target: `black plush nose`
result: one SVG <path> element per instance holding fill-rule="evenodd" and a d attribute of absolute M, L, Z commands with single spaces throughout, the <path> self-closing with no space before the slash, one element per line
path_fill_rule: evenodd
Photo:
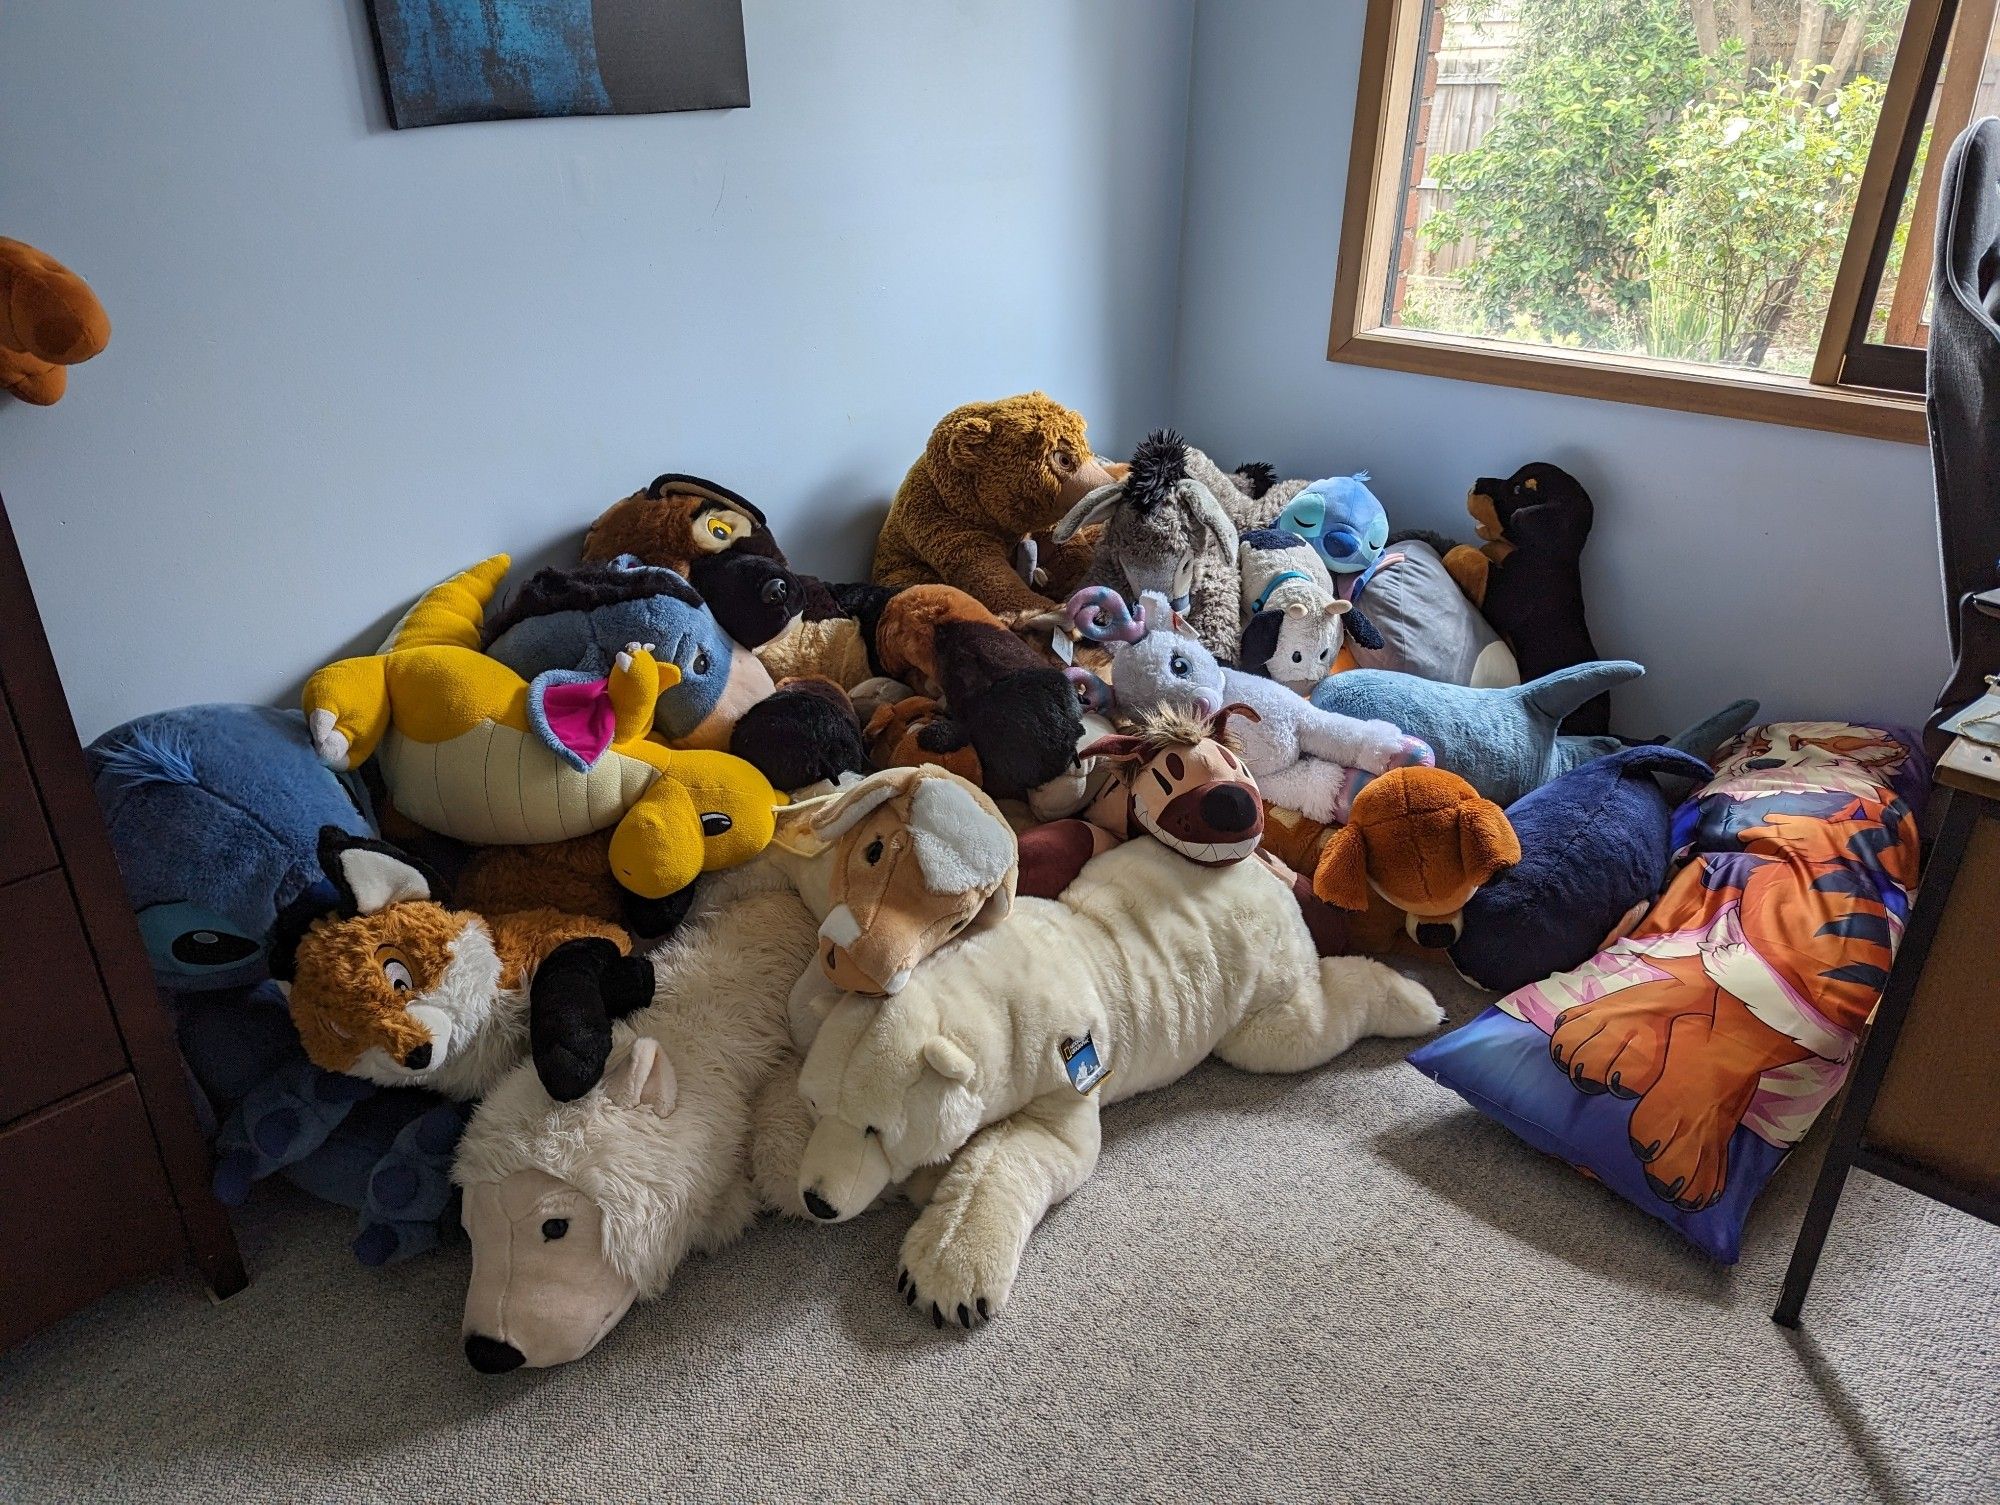
<path fill-rule="evenodd" d="M 808 1210 L 814 1217 L 824 1221 L 835 1221 L 838 1217 L 838 1211 L 815 1189 L 807 1189 L 802 1193 L 802 1198 Z"/>
<path fill-rule="evenodd" d="M 1255 823 L 1258 813 L 1258 803 L 1243 786 L 1236 784 L 1221 784 L 1203 793 L 1200 806 L 1202 817 L 1212 830 L 1233 831 L 1245 830 Z"/>
<path fill-rule="evenodd" d="M 410 1070 L 424 1070 L 432 1063 L 433 1048 L 431 1042 L 426 1042 L 407 1053 L 403 1060 L 403 1065 Z"/>
<path fill-rule="evenodd" d="M 521 1366 L 526 1361 L 522 1352 L 509 1343 L 479 1334 L 466 1336 L 464 1347 L 468 1362 L 479 1372 L 493 1374 L 509 1372 Z"/>
<path fill-rule="evenodd" d="M 1456 942 L 1462 930 L 1462 924 L 1455 919 L 1448 921 L 1421 921 L 1415 926 L 1414 937 L 1418 945 L 1426 948 L 1439 949 L 1447 948 Z"/>

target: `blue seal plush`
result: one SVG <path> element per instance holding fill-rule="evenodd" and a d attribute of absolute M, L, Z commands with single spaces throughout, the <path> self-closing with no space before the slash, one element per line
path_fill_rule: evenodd
<path fill-rule="evenodd" d="M 1669 746 L 1638 746 L 1591 760 L 1520 798 L 1505 812 L 1521 844 L 1521 861 L 1495 875 L 1469 899 L 1461 914 L 1462 930 L 1448 954 L 1466 979 L 1495 992 L 1509 992 L 1580 965 L 1641 917 L 1664 885 L 1671 858 L 1671 804 L 1660 777 L 1670 778 L 1680 792 L 1713 776 L 1707 762 Z"/>

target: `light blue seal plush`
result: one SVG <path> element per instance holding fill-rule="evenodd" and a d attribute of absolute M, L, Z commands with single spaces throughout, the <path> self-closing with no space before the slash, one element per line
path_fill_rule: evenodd
<path fill-rule="evenodd" d="M 1279 517 L 1276 527 L 1311 542 L 1330 571 L 1342 575 L 1360 575 L 1378 564 L 1387 543 L 1389 527 L 1385 509 L 1366 484 L 1370 474 L 1364 470 L 1353 475 L 1315 481 L 1291 500 Z"/>
<path fill-rule="evenodd" d="M 1643 676 L 1644 667 L 1632 661 L 1596 661 L 1561 670 L 1519 686 L 1477 689 L 1427 680 L 1393 671 L 1356 669 L 1324 679 L 1311 696 L 1314 706 L 1339 715 L 1387 720 L 1430 745 L 1438 765 L 1462 776 L 1484 797 L 1505 806 L 1576 767 L 1629 745 L 1615 736 L 1558 736 L 1557 727 L 1570 712 L 1599 693 Z M 1739 700 L 1673 738 L 1667 745 L 1703 758 L 1756 716 L 1756 702 Z"/>

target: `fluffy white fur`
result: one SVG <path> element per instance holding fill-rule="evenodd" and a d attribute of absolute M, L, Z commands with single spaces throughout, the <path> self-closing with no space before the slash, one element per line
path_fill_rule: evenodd
<path fill-rule="evenodd" d="M 1007 924 L 965 939 L 926 961 L 900 993 L 886 1000 L 843 998 L 831 1007 L 808 1053 L 799 1081 L 816 1122 L 799 1171 L 800 1194 L 814 1216 L 840 1221 L 864 1209 L 891 1182 L 949 1160 L 904 1244 L 898 1289 L 935 1319 L 974 1326 L 1005 1308 L 1025 1242 L 1048 1208 L 1075 1190 L 1096 1166 L 1101 1106 L 1176 1080 L 1212 1052 L 1236 1067 L 1257 1072 L 1300 1072 L 1332 1059 L 1362 1034 L 1415 1035 L 1435 1029 L 1442 1015 L 1426 989 L 1363 957 L 1319 959 L 1295 905 L 1277 901 L 1269 876 L 1255 863 L 1199 869 L 1154 842 L 1136 840 L 1093 859 L 1059 900 L 1021 899 Z M 1063 1068 L 1062 1043 L 1089 1035 L 1111 1074 L 1089 1095 L 1076 1092 Z"/>
<path fill-rule="evenodd" d="M 801 1215 L 795 1167 L 810 1126 L 795 1087 L 797 1060 L 785 1019 L 790 988 L 813 961 L 817 921 L 776 866 L 761 860 L 709 878 L 687 925 L 655 955 L 656 1001 L 619 1025 L 614 1053 L 600 1088 L 569 1104 L 553 1103 L 527 1064 L 510 1073 L 480 1104 L 460 1144 L 453 1177 L 466 1192 L 465 1224 L 473 1239 L 474 1267 L 465 1316 L 465 1336 L 511 1346 L 531 1367 L 566 1362 L 589 1351 L 634 1300 L 658 1296 L 687 1254 L 718 1249 L 741 1235 L 762 1207 Z M 551 1217 L 570 1224 L 558 1242 L 541 1235 Z"/>

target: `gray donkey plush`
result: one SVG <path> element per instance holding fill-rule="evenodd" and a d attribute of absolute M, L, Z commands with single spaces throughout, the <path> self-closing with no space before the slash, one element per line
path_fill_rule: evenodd
<path fill-rule="evenodd" d="M 1148 436 L 1137 448 L 1125 480 L 1090 491 L 1057 525 L 1052 536 L 1060 544 L 1089 524 L 1105 523 L 1084 583 L 1107 586 L 1134 603 L 1149 591 L 1167 597 L 1186 620 L 1189 633 L 1220 658 L 1234 659 L 1242 627 L 1237 527 L 1210 489 L 1189 475 L 1188 445 L 1174 430 L 1160 430 Z"/>

